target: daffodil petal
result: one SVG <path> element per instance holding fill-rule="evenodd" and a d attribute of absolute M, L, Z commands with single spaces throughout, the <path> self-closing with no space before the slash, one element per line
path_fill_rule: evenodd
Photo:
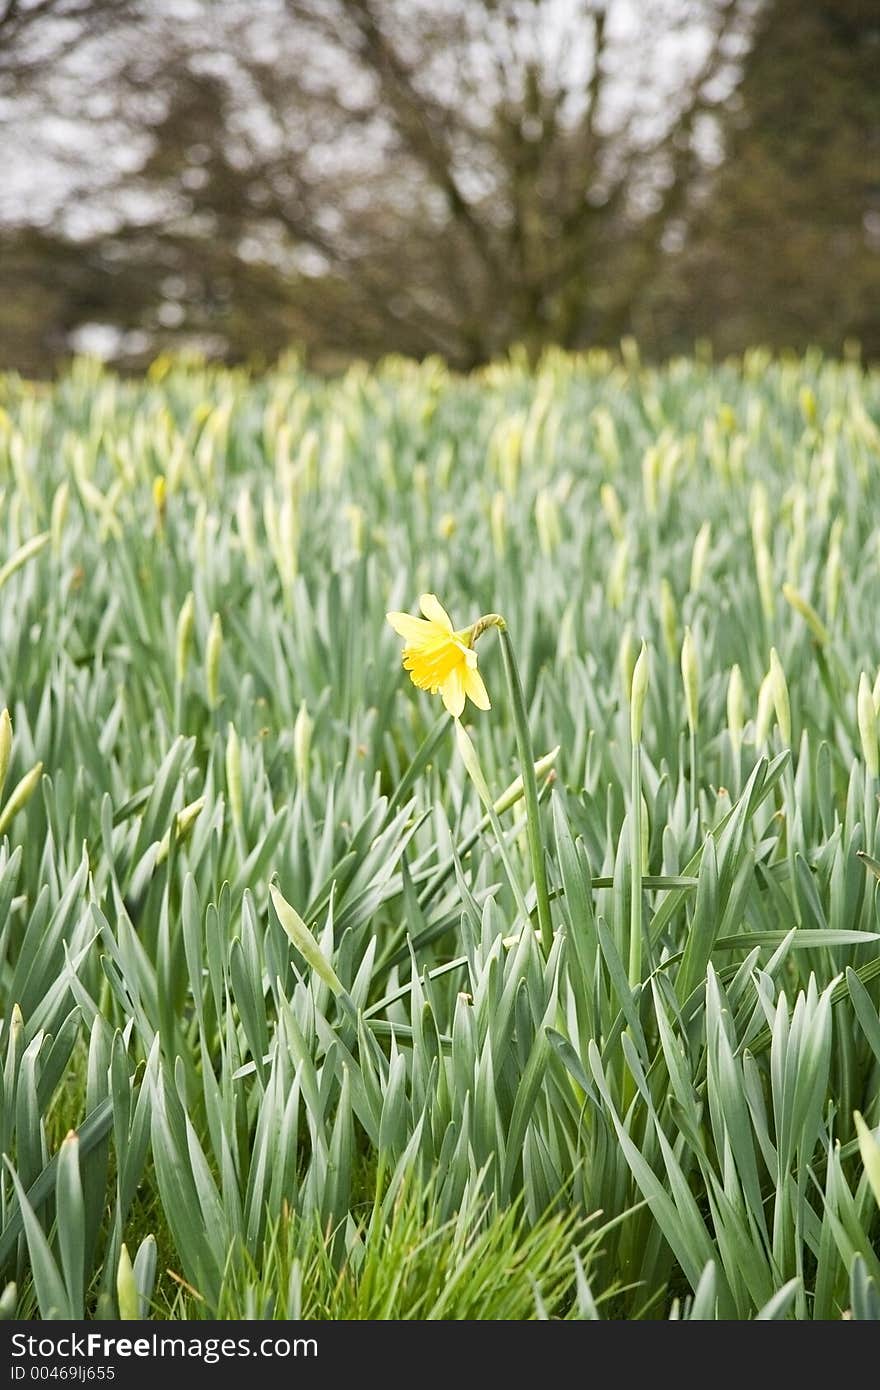
<path fill-rule="evenodd" d="M 421 595 L 419 599 L 419 607 L 425 618 L 441 627 L 447 632 L 452 633 L 454 629 L 450 618 L 434 594 L 427 593 Z"/>
<path fill-rule="evenodd" d="M 387 622 L 391 625 L 395 632 L 409 642 L 422 642 L 430 635 L 431 625 L 424 620 L 403 612 L 387 612 L 386 617 Z"/>
<path fill-rule="evenodd" d="M 455 644 L 461 652 L 468 667 L 476 668 L 477 664 L 477 653 L 473 648 L 469 648 L 460 643 Z"/>
<path fill-rule="evenodd" d="M 465 688 L 461 668 L 456 668 L 449 675 L 440 687 L 440 691 L 444 706 L 453 718 L 459 718 L 463 711 L 465 703 Z"/>
<path fill-rule="evenodd" d="M 464 691 L 468 698 L 480 709 L 487 710 L 491 708 L 489 697 L 483 680 L 477 669 L 473 667 L 465 670 L 463 678 Z"/>

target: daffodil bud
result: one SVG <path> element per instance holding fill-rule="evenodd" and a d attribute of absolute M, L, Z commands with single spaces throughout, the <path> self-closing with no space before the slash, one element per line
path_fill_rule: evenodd
<path fill-rule="evenodd" d="M 217 471 L 217 458 L 222 451 L 229 418 L 229 408 L 223 404 L 212 409 L 209 402 L 205 402 L 207 409 L 207 413 L 196 450 L 196 465 L 202 475 L 202 484 L 207 492 L 214 492 L 214 478 Z"/>
<path fill-rule="evenodd" d="M 815 426 L 817 418 L 817 403 L 815 394 L 811 387 L 805 384 L 800 387 L 799 394 L 799 404 L 804 419 L 807 425 Z"/>
<path fill-rule="evenodd" d="M 755 722 L 755 743 L 758 748 L 762 748 L 766 745 L 769 734 L 774 705 L 772 681 L 769 671 L 763 679 L 759 688 L 757 708 Z"/>
<path fill-rule="evenodd" d="M 641 742 L 644 707 L 650 680 L 650 664 L 649 651 L 644 640 L 641 645 L 641 649 L 633 670 L 631 687 L 630 710 L 631 739 L 634 747 Z"/>
<path fill-rule="evenodd" d="M 440 518 L 438 524 L 438 532 L 442 540 L 449 540 L 453 536 L 457 528 L 457 523 L 455 514 L 446 512 Z"/>
<path fill-rule="evenodd" d="M 209 706 L 212 710 L 216 708 L 219 702 L 219 682 L 220 664 L 223 641 L 222 623 L 219 614 L 215 612 L 212 619 L 206 646 L 206 656 L 205 661 L 207 698 Z"/>
<path fill-rule="evenodd" d="M 728 450 L 728 471 L 731 478 L 742 485 L 745 474 L 745 458 L 748 445 L 748 436 L 744 434 L 737 434 L 731 439 Z"/>
<path fill-rule="evenodd" d="M 74 456 L 73 466 L 75 470 L 75 478 L 82 502 L 87 509 L 99 516 L 104 513 L 107 503 L 105 496 L 86 473 L 86 466 L 84 451 L 77 450 Z"/>
<path fill-rule="evenodd" d="M 756 551 L 761 541 L 765 543 L 769 540 L 770 524 L 769 506 L 766 489 L 760 481 L 753 486 L 750 497 L 750 517 L 753 545 Z"/>
<path fill-rule="evenodd" d="M 827 557 L 824 580 L 826 610 L 831 623 L 836 617 L 841 593 L 843 573 L 839 533 L 835 534 L 833 529 Z"/>
<path fill-rule="evenodd" d="M 208 506 L 203 497 L 199 502 L 193 522 L 193 545 L 197 566 L 200 571 L 206 567 L 207 553 Z"/>
<path fill-rule="evenodd" d="M 508 787 L 494 803 L 494 810 L 500 816 L 516 804 L 523 797 L 523 783 L 521 773 Z M 560 744 L 534 763 L 535 779 L 539 781 L 552 769 L 560 750 Z"/>
<path fill-rule="evenodd" d="M 176 828 L 177 834 L 181 838 L 188 834 L 204 807 L 206 797 L 202 795 L 181 809 L 177 818 Z"/>
<path fill-rule="evenodd" d="M 289 590 L 295 582 L 298 565 L 298 521 L 293 497 L 289 492 L 284 498 L 279 509 L 278 530 L 278 545 L 277 564 L 280 578 L 285 589 Z"/>
<path fill-rule="evenodd" d="M 349 504 L 346 508 L 346 515 L 349 523 L 351 548 L 354 556 L 362 556 L 364 549 L 365 525 L 365 514 L 363 508 L 356 504 Z"/>
<path fill-rule="evenodd" d="M 0 837 L 4 833 L 20 810 L 24 808 L 39 784 L 42 773 L 43 766 L 42 762 L 38 762 L 21 780 L 12 791 L 0 815 Z"/>
<path fill-rule="evenodd" d="M 526 435 L 526 422 L 523 414 L 518 414 L 503 422 L 499 443 L 498 457 L 499 473 L 504 491 L 509 495 L 514 495 L 517 489 Z"/>
<path fill-rule="evenodd" d="M 548 415 L 552 391 L 552 385 L 546 377 L 542 379 L 539 375 L 539 388 L 528 411 L 522 435 L 521 461 L 535 466 L 543 457 L 543 450 L 539 450 L 539 443 L 544 425 Z"/>
<path fill-rule="evenodd" d="M 600 501 L 614 539 L 620 541 L 625 533 L 625 525 L 623 513 L 617 492 L 610 483 L 604 483 L 600 489 Z"/>
<path fill-rule="evenodd" d="M 660 451 L 656 445 L 652 445 L 645 452 L 642 462 L 642 476 L 644 500 L 646 509 L 649 514 L 654 514 L 657 509 L 659 493 L 660 463 Z"/>
<path fill-rule="evenodd" d="M 141 1315 L 140 1299 L 133 1268 L 126 1245 L 122 1243 L 117 1269 L 116 1284 L 120 1320 L 139 1320 Z"/>
<path fill-rule="evenodd" d="M 343 420 L 334 417 L 330 423 L 323 472 L 323 476 L 334 485 L 338 484 L 344 472 L 347 442 L 346 426 Z"/>
<path fill-rule="evenodd" d="M 481 800 L 487 809 L 493 806 L 493 800 L 480 765 L 478 757 L 472 741 L 460 721 L 456 719 L 455 724 L 456 742 L 460 756 L 467 772 L 479 794 Z"/>
<path fill-rule="evenodd" d="M 770 675 L 773 703 L 782 742 L 790 747 L 792 734 L 790 705 L 788 688 L 784 670 L 775 647 L 771 648 L 770 666 Z"/>
<path fill-rule="evenodd" d="M 771 554 L 768 545 L 762 541 L 755 548 L 756 573 L 762 609 L 767 619 L 772 619 L 775 606 L 774 602 L 775 584 Z"/>
<path fill-rule="evenodd" d="M 737 426 L 737 418 L 734 408 L 729 404 L 723 402 L 718 411 L 718 423 L 722 432 L 729 435 L 735 433 Z"/>
<path fill-rule="evenodd" d="M 544 555 L 551 555 L 561 542 L 561 531 L 558 508 L 555 499 L 549 489 L 543 488 L 538 492 L 535 502 L 535 519 L 540 549 Z"/>
<path fill-rule="evenodd" d="M 279 509 L 275 492 L 268 486 L 264 489 L 262 510 L 264 527 L 270 552 L 278 570 L 282 565 L 281 554 L 281 544 L 279 520 Z"/>
<path fill-rule="evenodd" d="M 664 446 L 660 454 L 660 462 L 659 479 L 662 493 L 668 496 L 674 486 L 676 473 L 683 456 L 682 446 L 678 440 L 671 439 L 667 430 L 664 439 Z"/>
<path fill-rule="evenodd" d="M 859 1111 L 854 1111 L 854 1118 L 860 1153 L 865 1174 L 877 1205 L 880 1208 L 880 1145 L 872 1130 Z"/>
<path fill-rule="evenodd" d="M 679 650 L 678 627 L 678 612 L 672 588 L 668 580 L 664 577 L 661 581 L 660 596 L 660 613 L 661 625 L 665 648 L 670 661 L 675 660 Z"/>
<path fill-rule="evenodd" d="M 605 462 L 612 466 L 618 465 L 620 458 L 620 449 L 614 417 L 606 407 L 600 406 L 593 411 L 592 418 L 596 431 L 596 441 L 598 450 Z"/>
<path fill-rule="evenodd" d="M 376 458 L 379 474 L 386 489 L 393 493 L 397 487 L 397 480 L 394 462 L 394 454 L 390 441 L 387 436 L 383 436 L 378 442 L 376 450 Z M 413 480 L 415 484 L 415 473 Z"/>
<path fill-rule="evenodd" d="M 830 439 L 825 443 L 820 456 L 818 470 L 818 481 L 815 491 L 815 499 L 814 503 L 815 513 L 822 522 L 826 521 L 831 511 L 831 504 L 838 491 L 837 470 L 837 448 L 834 440 Z"/>
<path fill-rule="evenodd" d="M 4 708 L 0 717 L 0 793 L 2 793 L 10 761 L 13 737 L 11 719 L 7 708 Z"/>
<path fill-rule="evenodd" d="M 14 1051 L 20 1046 L 24 1030 L 24 1023 L 23 1016 L 19 1003 L 13 1003 L 10 1013 L 9 1036 L 9 1046 Z"/>
<path fill-rule="evenodd" d="M 313 724 L 308 712 L 306 702 L 302 701 L 294 724 L 293 733 L 294 760 L 297 778 L 301 786 L 306 785 L 308 780 L 309 762 Z"/>
<path fill-rule="evenodd" d="M 0 589 L 4 586 L 8 579 L 39 553 L 50 540 L 50 532 L 47 531 L 33 537 L 18 548 L 0 568 Z"/>
<path fill-rule="evenodd" d="M 124 488 L 123 480 L 120 476 L 112 484 L 108 491 L 105 501 L 98 530 L 98 539 L 103 543 L 110 535 L 119 540 L 122 535 L 122 525 L 115 513 L 117 505 L 123 494 Z"/>
<path fill-rule="evenodd" d="M 167 421 L 166 436 L 162 449 L 165 455 L 165 474 L 170 492 L 179 491 L 191 462 L 189 449 L 183 436 L 176 432 L 173 422 L 165 411 L 163 419 Z M 160 447 L 157 440 L 156 448 L 158 453 Z"/>
<path fill-rule="evenodd" d="M 164 525 L 167 507 L 167 496 L 168 490 L 166 477 L 160 474 L 154 478 L 152 486 L 152 495 L 158 523 L 160 530 Z"/>
<path fill-rule="evenodd" d="M 195 614 L 195 605 L 194 596 L 191 591 L 186 597 L 181 607 L 177 622 L 176 635 L 176 650 L 175 677 L 178 684 L 182 683 L 185 677 L 191 645 Z"/>
<path fill-rule="evenodd" d="M 337 997 L 344 993 L 344 988 L 330 962 L 326 957 L 314 936 L 296 911 L 284 898 L 274 883 L 269 890 L 278 919 L 291 941 L 310 967 Z"/>
<path fill-rule="evenodd" d="M 741 747 L 744 722 L 744 689 L 741 671 L 738 664 L 734 664 L 729 677 L 727 693 L 727 721 L 729 735 L 734 752 L 737 756 Z"/>
<path fill-rule="evenodd" d="M 297 468 L 303 478 L 305 486 L 308 491 L 313 491 L 317 485 L 318 477 L 318 467 L 320 455 L 320 441 L 317 432 L 313 429 L 309 429 L 302 438 L 297 459 Z"/>
<path fill-rule="evenodd" d="M 632 686 L 637 653 L 636 655 L 632 623 L 626 623 L 622 632 L 618 649 L 618 670 L 623 698 L 626 705 L 630 704 L 632 696 Z"/>
<path fill-rule="evenodd" d="M 189 834 L 194 824 L 204 807 L 206 798 L 202 795 L 194 801 L 183 807 L 174 820 L 174 828 L 176 837 L 179 842 L 184 840 Z M 171 832 L 170 828 L 165 833 L 158 845 L 155 864 L 159 865 L 167 858 L 170 851 L 171 841 Z"/>
<path fill-rule="evenodd" d="M 507 517 L 506 498 L 504 492 L 496 491 L 492 498 L 490 512 L 490 527 L 494 552 L 500 558 L 505 556 L 507 542 Z"/>
<path fill-rule="evenodd" d="M 869 776 L 876 778 L 880 775 L 880 750 L 878 750 L 878 720 L 872 690 L 867 675 L 863 672 L 860 677 L 857 702 L 858 725 L 865 765 Z"/>
<path fill-rule="evenodd" d="M 627 334 L 622 337 L 620 341 L 621 358 L 630 372 L 636 373 L 640 366 L 640 355 L 637 340 L 633 335 Z"/>
<path fill-rule="evenodd" d="M 760 434 L 767 415 L 767 409 L 763 398 L 754 395 L 749 398 L 746 412 L 747 426 L 751 435 L 755 437 Z M 749 359 L 749 369 L 745 372 L 753 381 L 764 377 L 772 361 L 772 354 L 767 348 L 761 348 L 750 351 L 747 355 Z"/>
<path fill-rule="evenodd" d="M 455 459 L 455 452 L 451 441 L 445 440 L 438 453 L 434 466 L 438 487 L 444 491 L 449 488 Z"/>
<path fill-rule="evenodd" d="M 791 536 L 788 548 L 786 563 L 789 582 L 795 583 L 799 575 L 802 563 L 806 540 L 807 506 L 807 493 L 802 487 L 797 487 L 793 492 L 791 514 Z"/>
<path fill-rule="evenodd" d="M 241 758 L 240 739 L 234 726 L 230 721 L 227 736 L 225 755 L 226 782 L 230 808 L 234 825 L 242 824 L 243 813 Z"/>
<path fill-rule="evenodd" d="M 817 612 L 804 596 L 789 583 L 785 583 L 782 587 L 783 596 L 790 605 L 799 615 L 803 617 L 820 646 L 824 646 L 828 643 L 829 637 L 828 631 Z"/>
<path fill-rule="evenodd" d="M 711 523 L 706 521 L 700 528 L 695 539 L 692 553 L 690 579 L 690 592 L 694 592 L 699 588 L 705 568 L 711 539 Z"/>
<path fill-rule="evenodd" d="M 57 488 L 53 497 L 50 516 L 50 526 L 51 546 L 53 554 L 58 555 L 60 551 L 63 534 L 69 507 L 69 498 L 70 492 L 68 479 L 64 479 Z"/>
<path fill-rule="evenodd" d="M 576 653 L 575 625 L 575 605 L 571 603 L 566 606 L 558 625 L 557 656 L 560 661 L 569 662 Z"/>
<path fill-rule="evenodd" d="M 609 573 L 607 591 L 609 604 L 615 609 L 619 609 L 622 605 L 625 597 L 628 572 L 629 548 L 629 539 L 625 537 L 616 546 Z"/>
<path fill-rule="evenodd" d="M 700 684 L 700 676 L 698 656 L 690 627 L 686 626 L 681 651 L 681 667 L 688 724 L 691 730 L 696 730 L 698 723 Z"/>
<path fill-rule="evenodd" d="M 243 486 L 239 491 L 236 503 L 236 522 L 241 548 L 248 565 L 252 570 L 257 570 L 259 563 L 259 552 L 257 540 L 254 510 L 250 490 Z"/>
<path fill-rule="evenodd" d="M 288 476 L 291 470 L 291 458 L 292 430 L 290 420 L 278 423 L 275 428 L 274 451 L 274 468 L 277 479 L 282 480 Z M 312 429 L 302 438 L 298 463 L 304 463 L 307 457 L 309 448 L 316 437 Z"/>

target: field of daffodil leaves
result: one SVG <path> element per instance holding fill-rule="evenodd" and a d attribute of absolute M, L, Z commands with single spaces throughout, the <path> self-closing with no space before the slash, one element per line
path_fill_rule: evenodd
<path fill-rule="evenodd" d="M 396 360 L 321 381 L 290 360 L 265 377 L 161 358 L 144 379 L 122 380 L 83 359 L 52 386 L 0 379 L 0 1051 L 0 1309 L 6 1317 L 877 1319 L 880 1315 L 880 775 L 880 378 L 852 362 L 773 358 L 758 349 L 734 364 L 682 359 L 651 369 L 628 343 L 621 354 L 511 359 L 468 377 Z"/>

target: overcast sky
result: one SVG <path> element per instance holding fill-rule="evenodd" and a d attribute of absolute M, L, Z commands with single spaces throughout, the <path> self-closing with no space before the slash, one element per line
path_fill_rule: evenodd
<path fill-rule="evenodd" d="M 33 86 L 13 99 L 0 95 L 4 174 L 0 187 L 0 221 L 60 226 L 68 235 L 87 236 L 113 231 L 120 221 L 155 215 L 156 208 L 135 191 L 121 195 L 116 188 L 120 174 L 136 172 L 151 147 L 145 121 L 161 112 L 163 98 L 144 95 L 118 120 L 112 73 L 137 44 L 129 27 L 107 35 L 93 34 L 61 59 L 56 47 L 71 32 L 67 24 L 53 24 L 34 34 L 32 50 L 46 55 L 42 71 Z M 656 132 L 706 50 L 707 32 L 697 7 L 681 0 L 610 0 L 606 62 L 615 79 L 607 87 L 602 118 L 613 125 L 628 118 L 632 130 L 647 138 Z M 269 52 L 280 0 L 214 0 L 151 0 L 148 25 L 155 34 L 167 25 L 192 43 L 193 62 L 226 72 L 234 82 L 236 41 L 229 33 L 245 13 L 253 16 L 252 42 Z M 570 76 L 575 90 L 581 88 L 592 58 L 588 41 L 571 42 L 583 0 L 543 0 L 544 26 L 530 37 L 550 71 Z M 243 91 L 241 120 L 259 135 L 262 116 Z M 679 19 L 645 44 L 646 22 L 653 27 L 668 14 Z M 700 132 L 705 151 L 711 154 L 711 125 Z M 348 150 L 354 163 L 368 157 L 368 150 Z M 339 151 L 311 151 L 313 158 L 339 157 Z M 327 59 L 315 49 L 309 56 L 316 64 Z M 197 157 L 190 177 L 200 179 Z M 441 70 L 432 80 L 446 81 Z"/>

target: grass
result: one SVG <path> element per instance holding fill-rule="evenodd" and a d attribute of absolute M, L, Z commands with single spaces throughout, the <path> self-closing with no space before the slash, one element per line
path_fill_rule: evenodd
<path fill-rule="evenodd" d="M 0 709 L 0 944 L 0 1311 L 9 1316 L 583 1318 L 876 1318 L 880 1312 L 880 1017 L 877 628 L 880 578 L 880 378 L 851 363 L 773 359 L 758 349 L 736 363 L 675 360 L 659 370 L 604 354 L 499 363 L 467 378 L 397 360 L 322 382 L 290 362 L 264 377 L 160 359 L 145 380 L 123 381 L 82 360 L 52 387 L 0 380 Z M 438 701 L 412 688 L 384 614 L 435 591 L 461 627 L 490 610 L 506 618 L 511 646 L 489 631 L 478 648 L 493 710 L 466 709 L 463 741 Z M 530 750 L 538 761 L 534 788 L 520 777 Z"/>

